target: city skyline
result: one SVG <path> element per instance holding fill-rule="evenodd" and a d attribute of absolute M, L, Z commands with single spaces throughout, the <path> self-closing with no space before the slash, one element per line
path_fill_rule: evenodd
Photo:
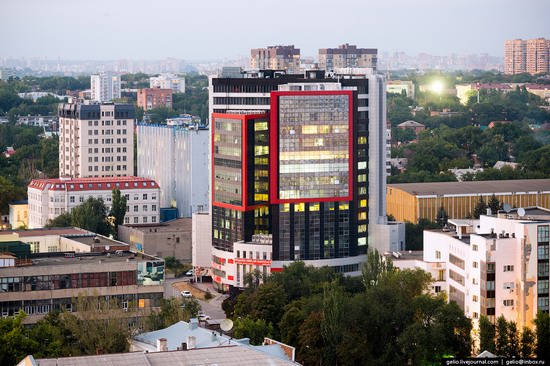
<path fill-rule="evenodd" d="M 544 17 L 550 10 L 550 4 L 536 0 L 527 0 L 519 4 L 508 1 L 491 0 L 480 3 L 470 0 L 435 7 L 432 0 L 421 0 L 414 3 L 397 0 L 382 4 L 354 1 L 346 8 L 336 8 L 326 1 L 307 1 L 298 3 L 282 0 L 269 9 L 261 5 L 254 7 L 243 1 L 218 4 L 213 8 L 194 3 L 182 3 L 172 0 L 163 0 L 153 3 L 122 0 L 117 2 L 95 1 L 93 7 L 62 0 L 47 2 L 30 0 L 23 2 L 5 2 L 0 5 L 2 14 L 11 14 L 0 26 L 0 32 L 10 35 L 0 40 L 0 58 L 13 57 L 84 60 L 140 59 L 147 60 L 171 57 L 189 60 L 232 58 L 250 55 L 250 49 L 280 44 L 292 44 L 301 49 L 301 55 L 317 57 L 318 48 L 335 47 L 344 43 L 355 44 L 359 47 L 378 48 L 379 53 L 401 51 L 412 54 L 425 53 L 437 55 L 475 53 L 485 53 L 495 56 L 502 56 L 506 39 L 549 37 L 550 33 Z M 164 14 L 177 14 L 168 19 Z M 282 28 L 281 24 L 295 25 Z M 517 19 L 530 19 L 519 23 Z"/>

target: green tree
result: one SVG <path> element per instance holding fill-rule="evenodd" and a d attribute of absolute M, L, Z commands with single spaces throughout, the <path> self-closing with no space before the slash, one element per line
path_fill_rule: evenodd
<path fill-rule="evenodd" d="M 480 347 L 479 351 L 482 352 L 486 350 L 494 354 L 496 352 L 495 347 L 495 337 L 496 335 L 495 326 L 491 323 L 486 315 L 481 315 L 479 323 L 480 337 Z"/>
<path fill-rule="evenodd" d="M 299 330 L 300 325 L 305 321 L 305 314 L 300 305 L 302 305 L 296 301 L 289 304 L 285 307 L 285 311 L 283 315 L 279 324 L 280 334 L 280 338 L 282 342 L 291 345 L 297 345 L 298 336 Z"/>
<path fill-rule="evenodd" d="M 479 219 L 481 215 L 485 215 L 486 213 L 487 206 L 483 198 L 484 197 L 480 195 L 475 207 L 474 206 L 473 216 L 475 219 Z"/>
<path fill-rule="evenodd" d="M 9 207 L 9 203 L 13 201 L 18 199 L 23 198 L 23 194 L 11 181 L 4 177 L 0 175 L 0 213 L 8 213 Z"/>
<path fill-rule="evenodd" d="M 506 357 L 518 357 L 520 354 L 520 341 L 517 326 L 513 320 L 508 322 L 507 330 L 508 334 L 507 339 L 508 342 L 506 346 Z"/>
<path fill-rule="evenodd" d="M 279 324 L 283 315 L 286 298 L 284 291 L 281 285 L 269 281 L 258 288 L 256 292 L 253 295 L 251 301 L 251 308 L 250 317 L 255 320 L 257 319 L 261 319 L 270 324 Z"/>
<path fill-rule="evenodd" d="M 298 339 L 298 358 L 299 362 L 305 365 L 324 365 L 325 345 L 322 333 L 321 325 L 323 322 L 323 316 L 321 312 L 314 312 L 309 315 L 299 328 Z"/>
<path fill-rule="evenodd" d="M 447 223 L 448 219 L 448 215 L 444 207 L 442 206 L 439 207 L 436 217 L 436 221 L 440 227 L 444 227 Z"/>
<path fill-rule="evenodd" d="M 536 318 L 534 322 L 536 326 L 536 357 L 545 360 L 550 360 L 550 349 L 548 346 L 550 343 L 550 315 L 539 310 L 537 314 Z"/>
<path fill-rule="evenodd" d="M 104 203 L 103 199 L 90 197 L 83 203 L 73 208 L 71 213 L 73 226 L 75 226 L 101 235 L 108 236 L 111 232 L 111 227 L 107 218 L 107 209 Z"/>
<path fill-rule="evenodd" d="M 13 317 L 5 318 L 0 318 L 0 365 L 15 365 L 27 355 L 33 353 L 38 344 L 33 340 L 28 338 L 24 327 L 22 323 L 26 316 L 25 312 L 20 312 Z"/>
<path fill-rule="evenodd" d="M 118 237 L 118 226 L 123 224 L 124 220 L 127 210 L 127 198 L 121 194 L 121 191 L 116 187 L 112 192 L 112 205 L 111 209 L 110 214 L 113 218 L 112 227 L 112 233 L 114 238 L 117 239 Z"/>
<path fill-rule="evenodd" d="M 345 319 L 347 311 L 346 313 L 345 305 L 346 297 L 341 288 L 337 283 L 333 282 L 324 284 L 323 305 L 323 321 L 321 324 L 321 329 L 324 341 L 325 341 L 325 359 L 328 364 L 338 364 L 337 359 L 337 349 L 342 339 L 346 329 Z"/>
<path fill-rule="evenodd" d="M 508 323 L 502 314 L 497 319 L 495 330 L 496 335 L 495 340 L 495 351 L 497 356 L 505 357 L 509 341 Z"/>
<path fill-rule="evenodd" d="M 523 358 L 528 358 L 533 356 L 535 352 L 536 341 L 535 334 L 528 326 L 524 326 L 522 331 L 520 344 L 519 356 Z"/>
<path fill-rule="evenodd" d="M 194 298 L 189 298 L 173 297 L 175 298 L 161 299 L 160 310 L 151 312 L 151 313 L 147 318 L 146 325 L 148 330 L 152 331 L 168 327 L 180 321 L 184 321 L 188 322 L 191 318 L 196 318 L 201 310 L 201 307 L 198 301 Z"/>
<path fill-rule="evenodd" d="M 261 345 L 265 337 L 272 337 L 273 332 L 273 328 L 272 324 L 265 321 L 261 319 L 254 320 L 247 316 L 239 318 L 235 319 L 234 331 L 234 335 L 236 339 L 245 338 L 249 338 L 252 345 Z"/>
<path fill-rule="evenodd" d="M 498 198 L 497 199 L 494 193 L 493 193 L 488 202 L 487 205 L 491 210 L 492 214 L 497 214 L 498 210 L 500 210 L 502 205 L 501 204 Z"/>
<path fill-rule="evenodd" d="M 48 220 L 48 222 L 43 226 L 47 228 L 62 227 L 68 227 L 73 226 L 72 221 L 72 217 L 71 213 L 67 212 L 66 212 L 62 214 L 61 214 L 53 219 Z"/>
<path fill-rule="evenodd" d="M 394 270 L 393 265 L 391 258 L 386 258 L 381 255 L 375 248 L 374 250 L 370 249 L 367 254 L 367 259 L 364 263 L 362 270 L 362 282 L 366 289 L 370 288 L 377 285 L 379 280 L 384 273 L 390 272 Z"/>

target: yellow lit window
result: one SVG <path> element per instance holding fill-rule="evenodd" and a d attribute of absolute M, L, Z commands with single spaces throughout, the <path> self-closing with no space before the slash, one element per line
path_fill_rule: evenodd
<path fill-rule="evenodd" d="M 366 207 L 367 205 L 367 201 L 366 199 L 362 199 L 361 201 L 360 199 L 360 203 L 359 207 Z"/>

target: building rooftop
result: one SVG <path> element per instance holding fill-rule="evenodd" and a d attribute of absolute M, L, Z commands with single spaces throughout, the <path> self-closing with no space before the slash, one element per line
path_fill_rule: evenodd
<path fill-rule="evenodd" d="M 10 230 L 0 231 L 0 236 L 5 235 L 11 235 L 16 234 L 20 237 L 43 236 L 57 235 L 62 236 L 85 235 L 96 235 L 89 231 L 75 227 L 67 227 L 65 228 L 40 228 L 36 229 L 14 230 Z"/>
<path fill-rule="evenodd" d="M 194 345 L 193 349 L 203 349 L 218 350 L 222 353 L 236 345 L 241 349 L 251 349 L 266 355 L 274 360 L 290 362 L 289 358 L 285 354 L 282 347 L 293 348 L 283 344 L 279 345 L 275 344 L 259 346 L 250 346 L 248 338 L 239 340 L 233 339 L 219 332 L 199 327 L 197 319 L 191 319 L 189 323 L 180 321 L 167 328 L 151 332 L 139 334 L 133 338 L 133 342 L 140 348 L 150 352 L 157 352 L 157 340 L 163 338 L 167 340 L 167 351 L 177 350 L 184 343 L 190 346 L 189 337 L 194 337 Z"/>
<path fill-rule="evenodd" d="M 129 365 L 136 366 L 184 365 L 210 365 L 239 366 L 273 366 L 296 365 L 296 363 L 267 354 L 250 347 L 229 346 L 221 348 L 212 348 L 194 349 L 183 351 L 152 352 L 148 353 L 139 352 L 103 355 L 71 357 L 46 359 L 35 359 L 29 356 L 18 365 L 41 366 L 91 366 L 96 365 L 125 366 Z"/>
<path fill-rule="evenodd" d="M 180 218 L 173 220 L 169 221 L 158 224 L 137 224 L 139 225 L 125 224 L 124 226 L 133 228 L 140 231 L 145 233 L 164 232 L 170 232 L 191 231 L 192 227 L 192 218 Z"/>
<path fill-rule="evenodd" d="M 388 188 L 395 188 L 417 196 L 440 195 L 453 195 L 457 194 L 470 195 L 480 194 L 507 193 L 550 192 L 550 179 L 534 179 L 530 180 L 509 180 L 485 181 L 449 182 L 414 183 L 392 184 L 387 184 Z"/>
<path fill-rule="evenodd" d="M 413 120 L 410 120 L 406 121 L 397 125 L 397 127 L 424 127 L 424 125 L 420 123 Z"/>
<path fill-rule="evenodd" d="M 35 179 L 30 183 L 28 187 L 42 190 L 47 189 L 51 190 L 70 191 L 106 190 L 111 191 L 116 188 L 122 189 L 136 189 L 159 188 L 158 184 L 153 180 L 145 178 L 132 176 L 126 176 L 124 177 L 112 177 L 90 178 L 76 178 L 64 177 L 52 179 Z"/>

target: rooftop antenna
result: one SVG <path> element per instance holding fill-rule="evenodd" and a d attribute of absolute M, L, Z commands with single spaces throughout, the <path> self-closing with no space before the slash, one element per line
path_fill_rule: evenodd
<path fill-rule="evenodd" d="M 525 216 L 526 212 L 524 208 L 519 208 L 517 211 L 518 216 L 521 217 Z"/>
<path fill-rule="evenodd" d="M 506 203 L 504 203 L 503 208 L 503 210 L 507 213 L 509 213 L 511 211 L 512 207 L 510 204 Z"/>
<path fill-rule="evenodd" d="M 220 328 L 225 332 L 229 332 L 233 327 L 233 321 L 230 319 L 224 319 L 220 324 Z"/>

